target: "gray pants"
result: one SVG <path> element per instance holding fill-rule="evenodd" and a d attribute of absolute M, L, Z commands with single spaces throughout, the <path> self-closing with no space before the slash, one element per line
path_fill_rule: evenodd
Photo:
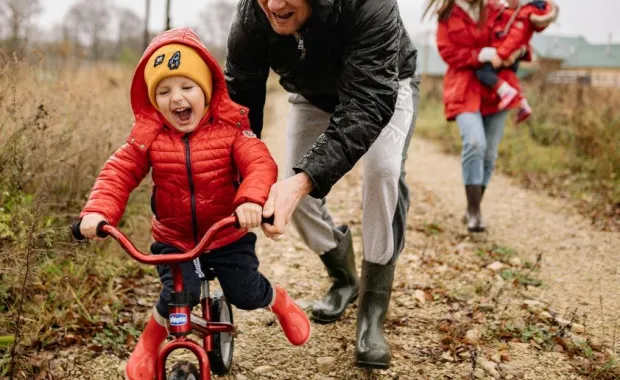
<path fill-rule="evenodd" d="M 362 231 L 365 261 L 383 265 L 394 263 L 398 255 L 403 250 L 406 228 L 406 218 L 409 205 L 409 191 L 404 179 L 405 175 L 404 164 L 407 157 L 407 149 L 415 127 L 416 111 L 419 99 L 419 85 L 416 80 L 407 79 L 401 81 L 394 115 L 379 137 L 363 157 L 363 204 Z M 328 126 L 331 115 L 310 104 L 302 95 L 292 94 L 288 100 L 292 104 L 287 126 L 287 143 L 285 168 L 287 177 L 294 175 L 292 168 L 311 148 L 313 144 Z M 307 196 L 300 203 L 293 215 L 292 221 L 306 245 L 317 254 L 322 254 L 336 247 L 342 235 L 335 225 L 326 207 L 325 199 L 317 199 Z"/>

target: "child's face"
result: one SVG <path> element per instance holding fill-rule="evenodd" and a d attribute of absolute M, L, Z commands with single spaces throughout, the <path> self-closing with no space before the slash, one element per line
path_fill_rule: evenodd
<path fill-rule="evenodd" d="M 518 6 L 519 2 L 519 0 L 505 0 L 509 8 L 516 8 Z"/>
<path fill-rule="evenodd" d="M 205 95 L 201 87 L 195 82 L 188 78 L 181 76 L 175 76 L 166 78 L 159 83 L 156 88 L 156 101 L 160 111 L 168 122 L 177 130 L 184 133 L 188 133 L 194 130 L 198 125 L 204 113 L 206 106 Z"/>
<path fill-rule="evenodd" d="M 293 34 L 300 29 L 302 25 L 306 22 L 312 13 L 312 9 L 308 0 L 257 0 L 261 8 L 265 13 L 273 29 L 277 34 L 284 35 L 289 35 Z"/>

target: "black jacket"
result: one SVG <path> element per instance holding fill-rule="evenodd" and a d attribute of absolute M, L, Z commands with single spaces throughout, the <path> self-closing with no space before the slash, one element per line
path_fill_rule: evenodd
<path fill-rule="evenodd" d="M 262 129 L 267 77 L 271 67 L 280 77 L 280 83 L 287 91 L 300 94 L 320 109 L 332 113 L 330 124 L 311 149 L 294 168 L 295 172 L 305 171 L 312 179 L 315 185 L 311 196 L 324 197 L 331 188 L 366 152 L 392 117 L 398 92 L 398 81 L 414 76 L 417 53 L 410 40 L 401 20 L 396 0 L 310 0 L 313 14 L 299 32 L 299 37 L 278 35 L 272 29 L 257 0 L 241 0 L 229 36 L 225 73 L 231 98 L 238 103 L 249 107 L 251 127 L 259 137 Z"/>

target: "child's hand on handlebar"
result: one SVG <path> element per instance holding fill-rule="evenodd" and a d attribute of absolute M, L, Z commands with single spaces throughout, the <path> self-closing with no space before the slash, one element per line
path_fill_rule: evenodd
<path fill-rule="evenodd" d="M 262 206 L 255 203 L 250 202 L 246 202 L 237 207 L 235 211 L 238 219 L 240 228 L 245 229 L 249 229 L 254 228 L 260 226 L 261 222 L 262 212 Z"/>
<path fill-rule="evenodd" d="M 97 232 L 96 230 L 99 223 L 103 221 L 107 221 L 103 215 L 96 213 L 90 213 L 83 216 L 80 225 L 80 231 L 86 238 L 91 239 L 95 238 L 99 239 L 97 236 Z"/>

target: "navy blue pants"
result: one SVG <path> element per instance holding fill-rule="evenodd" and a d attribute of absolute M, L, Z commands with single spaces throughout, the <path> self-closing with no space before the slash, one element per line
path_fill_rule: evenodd
<path fill-rule="evenodd" d="M 483 65 L 480 69 L 476 70 L 476 74 L 480 82 L 487 87 L 493 88 L 498 84 L 499 79 L 497 74 L 499 70 L 494 68 L 491 63 L 488 62 Z M 517 73 L 518 67 L 518 59 L 514 64 L 507 68 Z"/>
<path fill-rule="evenodd" d="M 491 88 L 495 87 L 498 83 L 499 79 L 497 75 L 497 70 L 491 65 L 493 64 L 486 62 L 480 69 L 476 70 L 476 74 L 480 82 L 484 85 Z"/>
<path fill-rule="evenodd" d="M 273 299 L 273 290 L 271 284 L 258 270 L 259 262 L 255 252 L 256 234 L 249 233 L 235 242 L 200 256 L 200 265 L 203 273 L 212 268 L 219 282 L 225 297 L 233 305 L 240 309 L 247 310 L 252 310 L 268 306 Z M 156 308 L 161 317 L 169 318 L 168 305 L 171 300 L 173 288 L 173 278 L 169 265 L 157 265 L 157 271 L 163 286 Z M 192 308 L 198 304 L 200 299 L 200 279 L 193 261 L 180 264 L 183 277 L 185 291 L 190 292 Z M 157 242 L 152 244 L 151 248 L 152 254 L 164 254 L 181 252 L 177 247 Z"/>

